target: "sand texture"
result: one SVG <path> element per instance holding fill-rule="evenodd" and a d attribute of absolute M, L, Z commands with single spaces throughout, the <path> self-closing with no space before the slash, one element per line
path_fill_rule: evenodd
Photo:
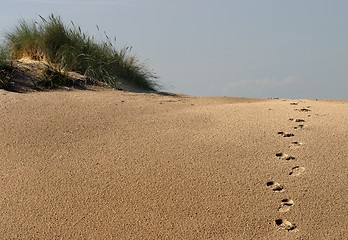
<path fill-rule="evenodd" d="M 254 239 L 268 240 L 301 239 L 348 239 L 348 101 L 212 98 L 135 93 L 108 90 L 88 91 L 77 90 L 20 94 L 0 91 L 0 239 Z"/>

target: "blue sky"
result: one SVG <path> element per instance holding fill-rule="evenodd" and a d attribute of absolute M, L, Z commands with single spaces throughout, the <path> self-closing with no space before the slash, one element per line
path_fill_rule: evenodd
<path fill-rule="evenodd" d="M 319 98 L 348 99 L 348 13 L 348 1 L 344 0 L 203 0 L 58 0 L 2 0 L 0 13 L 0 31 L 4 33 L 16 24 L 20 18 L 35 20 L 39 15 L 46 16 L 52 13 L 59 15 L 68 23 L 72 20 L 87 33 L 97 35 L 96 24 L 111 37 L 116 37 L 120 47 L 128 45 L 133 47 L 133 53 L 137 54 L 141 60 L 146 60 L 148 64 L 160 77 L 160 83 L 169 91 L 194 95 L 297 98 Z"/>

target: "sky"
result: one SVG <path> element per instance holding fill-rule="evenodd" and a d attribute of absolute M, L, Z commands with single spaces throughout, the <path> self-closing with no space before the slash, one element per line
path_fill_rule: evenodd
<path fill-rule="evenodd" d="M 348 99 L 348 0 L 342 0 L 174 0 L 17 0 L 1 0 L 0 17 L 0 33 L 5 33 L 15 26 L 19 19 L 36 20 L 39 15 L 46 17 L 52 13 L 60 16 L 68 24 L 72 21 L 88 34 L 98 36 L 97 25 L 111 37 L 116 37 L 118 46 L 132 46 L 132 52 L 148 65 L 159 77 L 159 82 L 165 91 L 201 96 L 231 96 L 235 97 L 288 98 Z"/>

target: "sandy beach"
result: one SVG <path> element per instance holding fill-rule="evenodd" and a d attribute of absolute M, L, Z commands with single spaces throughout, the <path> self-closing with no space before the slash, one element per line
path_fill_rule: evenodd
<path fill-rule="evenodd" d="M 196 97 L 181 95 L 176 96 L 108 90 L 82 91 L 56 91 L 20 94 L 0 90 L 0 239 L 242 239 L 281 240 L 288 239 L 348 239 L 348 101 L 231 98 L 225 97 Z"/>

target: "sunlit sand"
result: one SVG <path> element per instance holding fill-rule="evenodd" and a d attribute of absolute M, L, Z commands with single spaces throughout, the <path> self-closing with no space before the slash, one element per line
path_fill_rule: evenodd
<path fill-rule="evenodd" d="M 1 239 L 263 239 L 267 240 L 292 239 L 348 239 L 348 211 L 348 101 L 265 99 L 214 97 L 171 96 L 158 94 L 134 93 L 110 90 L 78 91 L 60 91 L 19 94 L 0 90 L 0 208 L 1 212 L 0 229 Z"/>

